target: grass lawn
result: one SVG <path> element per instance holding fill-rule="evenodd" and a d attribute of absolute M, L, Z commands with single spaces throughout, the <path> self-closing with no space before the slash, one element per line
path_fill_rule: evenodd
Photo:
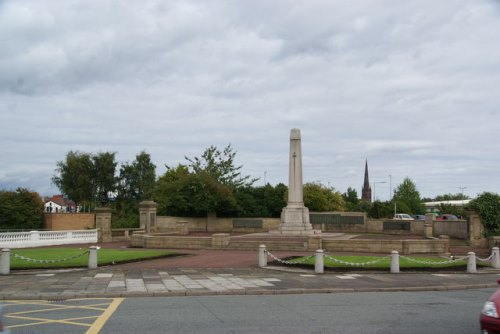
<path fill-rule="evenodd" d="M 24 269 L 47 268 L 64 268 L 87 267 L 88 263 L 88 254 L 79 255 L 89 250 L 74 248 L 40 248 L 36 249 L 11 249 L 11 254 L 10 265 L 11 269 Z M 106 249 L 102 248 L 97 251 L 97 258 L 99 266 L 150 259 L 175 255 L 177 253 L 160 250 L 117 249 Z M 51 261 L 49 263 L 43 262 L 42 263 L 29 261 L 15 257 L 14 254 L 35 260 Z M 65 259 L 69 259 L 66 261 L 60 261 Z"/>
<path fill-rule="evenodd" d="M 384 257 L 370 256 L 352 256 L 334 255 L 335 256 L 329 256 L 339 261 L 339 262 L 334 261 L 325 256 L 324 259 L 324 264 L 325 268 L 350 269 L 356 268 L 357 269 L 363 268 L 376 269 L 390 269 L 391 259 L 389 256 Z M 399 260 L 400 268 L 405 269 L 417 269 L 446 268 L 467 267 L 467 259 L 465 259 L 451 263 L 443 263 L 450 261 L 445 258 L 417 257 L 411 256 L 404 256 L 414 260 L 424 262 L 432 262 L 436 264 L 428 264 L 416 263 L 401 257 Z M 301 262 L 307 260 L 302 264 L 314 266 L 315 260 L 314 256 L 303 258 L 297 258 L 287 261 L 292 262 Z M 351 263 L 360 264 L 358 265 L 352 265 L 341 263 L 342 261 Z M 483 264 L 478 261 L 477 266 L 483 266 Z M 369 264 L 364 263 L 377 262 Z"/>

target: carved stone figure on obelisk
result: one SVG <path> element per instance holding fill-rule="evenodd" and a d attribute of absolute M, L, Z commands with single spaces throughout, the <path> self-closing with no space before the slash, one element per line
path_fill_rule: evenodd
<path fill-rule="evenodd" d="M 281 217 L 281 222 L 279 228 L 280 234 L 299 235 L 308 235 L 314 233 L 309 218 L 309 212 L 308 208 L 304 206 L 303 197 L 302 159 L 301 144 L 301 137 L 299 129 L 292 129 L 290 136 L 289 178 L 288 199 L 287 206 L 282 210 Z"/>

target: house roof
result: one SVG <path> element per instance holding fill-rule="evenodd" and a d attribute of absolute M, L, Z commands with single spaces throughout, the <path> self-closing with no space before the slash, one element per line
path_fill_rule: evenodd
<path fill-rule="evenodd" d="M 45 203 L 52 202 L 56 204 L 61 206 L 70 207 L 75 206 L 75 203 L 72 201 L 63 197 L 63 195 L 54 195 L 52 197 L 46 198 L 45 199 Z"/>

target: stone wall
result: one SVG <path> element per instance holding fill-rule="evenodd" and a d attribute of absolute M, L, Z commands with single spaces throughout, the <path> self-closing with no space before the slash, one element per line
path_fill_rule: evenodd
<path fill-rule="evenodd" d="M 184 217 L 162 216 L 157 216 L 157 232 L 162 232 L 167 233 L 179 228 L 179 222 L 187 222 L 187 229 L 191 232 L 229 233 L 250 233 L 267 232 L 271 230 L 277 230 L 280 223 L 280 218 L 254 218 L 257 219 L 262 220 L 262 228 L 243 228 L 233 227 L 233 218 L 222 218 L 213 216 L 196 218 L 197 217 Z"/>
<path fill-rule="evenodd" d="M 95 215 L 92 213 L 44 213 L 44 221 L 43 228 L 49 230 L 55 231 L 62 230 L 78 230 L 91 229 L 95 228 Z"/>
<path fill-rule="evenodd" d="M 345 240 L 331 239 L 317 235 L 305 237 L 285 238 L 263 238 L 257 239 L 237 237 L 232 237 L 226 233 L 215 233 L 210 236 L 182 236 L 155 234 L 152 235 L 135 232 L 132 236 L 131 247 L 158 248 L 181 249 L 227 249 L 250 250 L 257 250 L 260 244 L 264 244 L 268 250 L 310 251 L 314 251 L 321 248 L 329 252 L 341 252 L 390 254 L 392 250 L 396 250 L 402 254 L 446 254 L 449 250 L 449 239 L 431 240 L 385 240 L 353 239 Z"/>
<path fill-rule="evenodd" d="M 322 244 L 324 250 L 332 252 L 374 253 L 391 253 L 391 251 L 395 250 L 402 254 L 445 254 L 449 252 L 449 239 L 437 240 L 370 240 L 354 239 L 345 240 L 323 239 Z"/>
<path fill-rule="evenodd" d="M 446 235 L 452 238 L 457 239 L 468 240 L 468 226 L 466 221 L 461 220 L 459 221 L 433 221 L 433 234 L 436 238 L 440 235 Z"/>

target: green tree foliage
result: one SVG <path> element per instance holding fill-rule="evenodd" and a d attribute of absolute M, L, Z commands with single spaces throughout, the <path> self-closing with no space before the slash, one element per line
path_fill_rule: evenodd
<path fill-rule="evenodd" d="M 486 237 L 489 236 L 495 236 L 500 235 L 500 195 L 493 193 L 489 192 L 485 192 L 469 203 L 469 206 L 474 209 L 478 213 L 482 223 L 485 229 L 484 233 Z"/>
<path fill-rule="evenodd" d="M 232 189 L 228 186 L 220 183 L 209 174 L 203 171 L 191 174 L 185 165 L 179 165 L 175 168 L 167 167 L 165 174 L 159 178 L 154 191 L 154 199 L 158 205 L 158 214 L 181 216 L 205 216 L 210 212 L 215 212 L 219 215 L 223 215 L 227 213 L 236 211 L 237 205 Z"/>
<path fill-rule="evenodd" d="M 312 212 L 345 211 L 345 205 L 344 200 L 341 194 L 333 189 L 326 187 L 319 183 L 306 183 L 303 188 L 304 198 L 304 205 Z"/>
<path fill-rule="evenodd" d="M 377 201 L 373 202 L 370 208 L 369 207 L 368 216 L 369 216 L 376 219 L 387 218 L 391 218 L 394 216 L 394 212 L 393 203 L 391 202 L 383 202 L 377 200 Z"/>
<path fill-rule="evenodd" d="M 56 164 L 57 167 L 55 171 L 57 174 L 52 177 L 53 182 L 66 197 L 74 201 L 77 206 L 86 201 L 91 203 L 94 198 L 94 192 L 93 185 L 95 184 L 93 174 L 94 168 L 91 154 L 76 152 L 78 151 L 69 151 L 64 161 L 58 161 Z"/>
<path fill-rule="evenodd" d="M 425 208 L 421 201 L 420 194 L 417 189 L 415 184 L 410 178 L 405 178 L 401 184 L 397 187 L 394 193 L 393 200 L 397 205 L 397 211 L 401 213 L 416 214 L 422 214 L 425 212 Z"/>
<path fill-rule="evenodd" d="M 243 166 L 235 166 L 234 163 L 236 153 L 229 143 L 222 152 L 214 146 L 211 146 L 205 150 L 201 157 L 185 158 L 189 163 L 187 166 L 190 172 L 197 174 L 197 173 L 204 172 L 208 174 L 215 180 L 223 185 L 228 186 L 234 189 L 243 186 L 250 186 L 259 179 L 251 179 L 250 176 L 242 176 L 240 171 Z"/>
<path fill-rule="evenodd" d="M 139 223 L 139 203 L 144 200 L 148 200 L 152 199 L 154 189 L 156 182 L 156 165 L 152 163 L 150 155 L 144 151 L 137 155 L 132 163 L 124 163 L 120 168 L 117 189 L 117 197 L 113 204 L 113 227 L 137 227 Z"/>
<path fill-rule="evenodd" d="M 360 207 L 360 200 L 356 191 L 354 188 L 349 187 L 345 193 L 342 196 L 344 200 L 346 208 L 346 211 L 352 212 L 357 211 L 359 211 Z"/>
<path fill-rule="evenodd" d="M 126 163 L 121 166 L 120 170 L 118 190 L 118 197 L 127 200 L 133 200 L 138 202 L 144 200 L 151 199 L 156 180 L 156 165 L 152 163 L 150 155 L 143 150 L 141 153 L 137 155 L 134 161 L 130 164 Z"/>
<path fill-rule="evenodd" d="M 115 191 L 117 181 L 115 175 L 117 163 L 115 161 L 115 157 L 116 153 L 104 152 L 106 153 L 99 153 L 92 156 L 93 168 L 92 176 L 93 188 L 93 193 L 97 202 L 103 205 L 109 203 L 109 194 Z"/>
<path fill-rule="evenodd" d="M 19 188 L 14 191 L 0 191 L 0 229 L 40 229 L 43 224 L 43 202 L 38 193 L 22 188 Z"/>
<path fill-rule="evenodd" d="M 236 216 L 241 217 L 280 217 L 282 209 L 286 204 L 285 195 L 288 187 L 281 183 L 273 187 L 268 183 L 263 187 L 253 187 L 249 186 L 236 189 L 235 194 L 238 206 Z"/>

